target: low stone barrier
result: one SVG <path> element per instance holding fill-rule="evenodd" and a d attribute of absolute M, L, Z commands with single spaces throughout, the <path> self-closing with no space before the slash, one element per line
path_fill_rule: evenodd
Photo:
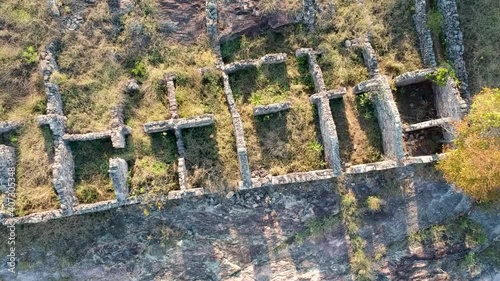
<path fill-rule="evenodd" d="M 22 123 L 21 122 L 9 121 L 2 121 L 4 122 L 0 122 L 0 134 L 6 133 L 17 129 L 21 127 Z"/>
<path fill-rule="evenodd" d="M 331 169 L 326 170 L 321 170 L 306 172 L 291 173 L 286 175 L 278 176 L 271 176 L 263 178 L 252 178 L 253 187 L 256 188 L 271 186 L 276 185 L 288 184 L 297 183 L 302 183 L 314 181 L 333 179 L 332 178 L 336 177 Z"/>
<path fill-rule="evenodd" d="M 259 106 L 254 107 L 253 112 L 253 116 L 267 115 L 280 112 L 285 111 L 290 109 L 292 105 L 291 102 L 287 101 L 287 102 L 271 104 L 267 105 Z"/>
<path fill-rule="evenodd" d="M 113 158 L 109 160 L 109 174 L 112 181 L 117 201 L 122 202 L 126 201 L 128 197 L 129 193 L 129 189 L 127 181 L 128 171 L 128 167 L 127 163 L 124 159 L 120 158 Z"/>
<path fill-rule="evenodd" d="M 404 130 L 405 132 L 409 132 L 433 127 L 443 126 L 451 122 L 453 120 L 452 119 L 447 117 L 445 118 L 441 118 L 427 121 L 409 125 L 405 126 Z"/>
<path fill-rule="evenodd" d="M 410 72 L 404 73 L 394 78 L 394 82 L 396 87 L 401 87 L 413 84 L 421 83 L 422 82 L 429 81 L 429 75 L 431 75 L 435 72 L 435 68 L 429 68 L 427 69 L 423 69 L 417 70 Z"/>

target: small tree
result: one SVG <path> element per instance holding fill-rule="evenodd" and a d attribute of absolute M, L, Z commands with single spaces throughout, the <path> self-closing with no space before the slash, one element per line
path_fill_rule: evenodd
<path fill-rule="evenodd" d="M 479 201 L 486 202 L 500 199 L 500 89 L 491 89 L 485 88 L 475 96 L 470 113 L 464 120 L 458 123 L 456 127 L 457 137 L 455 141 L 455 148 L 447 150 L 448 155 L 437 164 L 437 168 L 443 172 L 446 180 L 464 189 L 467 194 Z"/>

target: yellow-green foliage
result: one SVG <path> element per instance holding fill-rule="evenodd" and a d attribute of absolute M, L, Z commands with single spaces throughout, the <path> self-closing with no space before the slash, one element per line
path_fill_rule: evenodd
<path fill-rule="evenodd" d="M 379 198 L 376 196 L 369 196 L 366 201 L 368 207 L 370 211 L 375 212 L 380 211 L 381 208 L 383 204 L 383 200 Z"/>
<path fill-rule="evenodd" d="M 444 174 L 446 179 L 464 189 L 467 194 L 480 201 L 490 201 L 500 199 L 500 89 L 490 89 L 486 88 L 479 92 L 474 98 L 471 110 L 468 116 L 456 126 L 457 136 L 455 143 L 456 148 L 452 149 L 448 149 L 448 153 L 447 157 L 439 162 L 437 166 Z"/>

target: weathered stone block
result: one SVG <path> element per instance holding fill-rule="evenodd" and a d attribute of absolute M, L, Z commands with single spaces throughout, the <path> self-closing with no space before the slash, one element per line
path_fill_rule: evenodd
<path fill-rule="evenodd" d="M 288 110 L 290 109 L 292 105 L 291 102 L 287 101 L 287 102 L 271 104 L 267 105 L 259 106 L 254 107 L 253 112 L 254 116 L 266 115 L 275 113 Z"/>
<path fill-rule="evenodd" d="M 435 68 L 430 68 L 426 69 L 423 69 L 410 72 L 404 73 L 394 78 L 394 82 L 397 87 L 401 87 L 413 84 L 424 82 L 429 80 L 427 77 L 435 72 Z"/>
<path fill-rule="evenodd" d="M 22 125 L 21 122 L 9 121 L 3 121 L 5 122 L 0 122 L 0 134 L 6 133 L 17 129 Z"/>
<path fill-rule="evenodd" d="M 129 189 L 127 181 L 128 167 L 127 163 L 124 159 L 118 158 L 113 158 L 109 160 L 109 174 L 112 181 L 117 201 L 121 202 L 126 200 L 129 194 Z"/>

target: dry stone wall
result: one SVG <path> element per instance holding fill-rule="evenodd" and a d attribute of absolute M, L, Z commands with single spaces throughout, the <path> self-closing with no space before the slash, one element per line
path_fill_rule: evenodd
<path fill-rule="evenodd" d="M 415 13 L 413 17 L 415 24 L 419 42 L 420 50 L 424 66 L 429 67 L 434 67 L 437 65 L 433 47 L 433 43 L 430 29 L 427 26 L 427 0 L 414 0 Z"/>
<path fill-rule="evenodd" d="M 21 127 L 21 122 L 11 121 L 2 121 L 4 122 L 0 122 L 0 134 L 9 133 L 7 132 L 13 131 Z"/>
<path fill-rule="evenodd" d="M 464 59 L 464 55 L 465 49 L 463 43 L 463 34 L 460 28 L 458 17 L 457 5 L 455 0 L 437 0 L 437 4 L 440 11 L 444 18 L 443 28 L 446 44 L 448 56 L 454 67 L 458 77 L 461 82 L 460 87 L 464 98 L 470 99 L 470 95 L 468 91 L 468 75 Z"/>
<path fill-rule="evenodd" d="M 458 17 L 457 5 L 455 0 L 438 0 L 437 5 L 439 12 L 443 15 L 444 21 L 442 26 L 445 39 L 448 57 L 454 67 L 458 77 L 461 82 L 460 87 L 463 96 L 466 100 L 470 100 L 470 94 L 468 90 L 468 75 L 464 59 L 464 54 L 465 50 L 463 42 L 463 34 L 460 28 Z M 414 20 L 417 33 L 424 66 L 429 67 L 437 67 L 436 57 L 434 52 L 433 43 L 431 32 L 428 27 L 428 21 L 427 12 L 429 8 L 427 0 L 414 0 L 415 9 Z"/>

